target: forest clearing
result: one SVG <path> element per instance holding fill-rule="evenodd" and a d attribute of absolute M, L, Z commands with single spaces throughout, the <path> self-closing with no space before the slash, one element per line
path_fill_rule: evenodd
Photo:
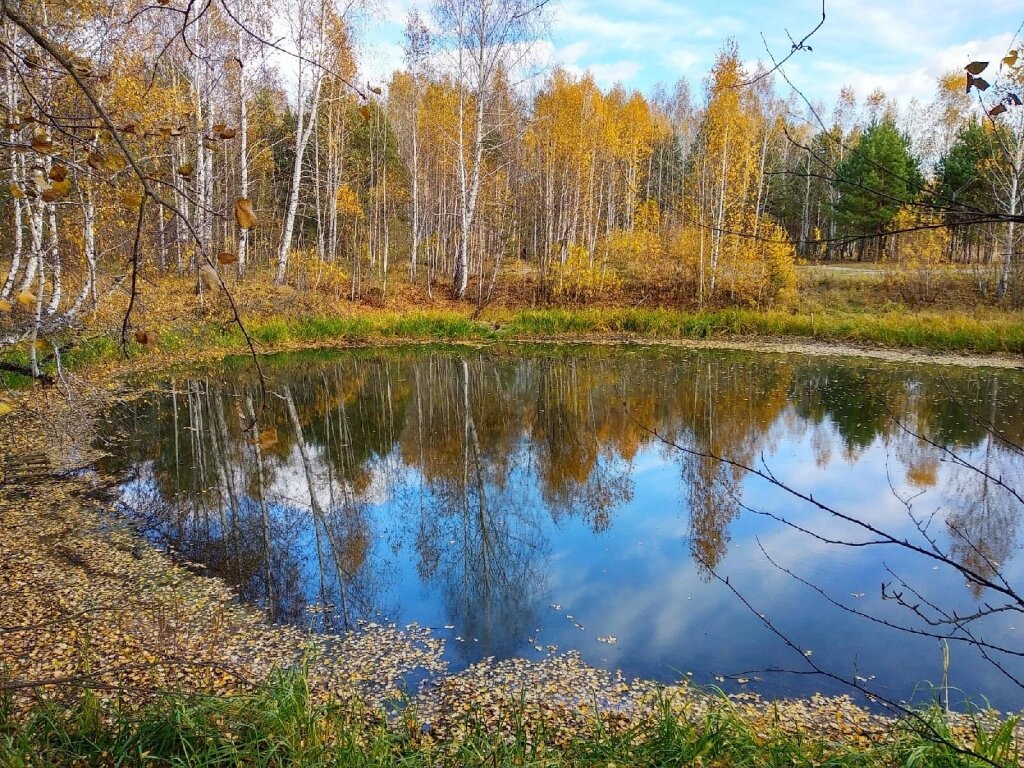
<path fill-rule="evenodd" d="M 1024 506 L 1024 66 L 1017 8 L 981 14 L 910 0 L 899 13 L 883 4 L 793 0 L 767 20 L 752 2 L 722 12 L 696 0 L 622 9 L 597 0 L 438 0 L 429 4 L 278 0 L 0 0 L 0 767 L 35 766 L 1019 766 L 1024 742 L 1024 599 L 1020 553 Z"/>

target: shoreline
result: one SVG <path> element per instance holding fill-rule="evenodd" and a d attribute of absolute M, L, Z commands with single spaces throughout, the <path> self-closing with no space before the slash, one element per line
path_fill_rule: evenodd
<path fill-rule="evenodd" d="M 862 314 L 800 315 L 742 310 L 702 313 L 663 309 L 487 309 L 478 317 L 466 308 L 453 309 L 413 309 L 403 312 L 380 309 L 364 309 L 338 314 L 299 310 L 288 318 L 254 312 L 246 319 L 247 331 L 259 355 L 296 350 L 425 344 L 530 344 L 661 345 L 686 348 L 861 357 L 889 361 L 1024 370 L 1024 312 L 1008 312 L 977 316 L 962 314 Z M 147 325 L 155 330 L 156 343 L 147 347 L 132 342 L 122 351 L 112 333 L 89 335 L 87 329 L 66 340 L 62 354 L 64 372 L 74 372 L 87 379 L 120 377 L 137 371 L 250 353 L 245 338 L 236 325 L 207 320 L 185 326 L 153 318 Z M 21 368 L 29 363 L 25 344 L 10 348 L 0 361 Z M 9 372 L 5 375 L 11 388 L 23 387 L 31 381 L 25 376 Z M 46 373 L 58 377 L 51 362 Z"/>
<path fill-rule="evenodd" d="M 0 421 L 0 453 L 28 464 L 45 456 L 40 473 L 22 485 L 9 459 L 0 486 L 0 583 L 16 586 L 0 603 L 0 665 L 10 681 L 51 683 L 23 690 L 57 693 L 66 685 L 80 685 L 83 678 L 100 692 L 123 688 L 145 700 L 159 689 L 230 697 L 254 691 L 273 669 L 305 667 L 315 701 L 388 698 L 399 694 L 398 679 L 417 669 L 430 670 L 433 681 L 431 696 L 414 703 L 438 739 L 461 731 L 444 713 L 456 702 L 468 701 L 500 721 L 519 695 L 525 697 L 533 713 L 558 718 L 566 733 L 581 730 L 602 717 L 588 706 L 600 697 L 623 723 L 650 718 L 655 691 L 669 691 L 678 710 L 703 718 L 711 701 L 734 708 L 759 728 L 781 728 L 806 737 L 860 745 L 882 738 L 900 723 L 857 706 L 849 697 L 811 696 L 793 699 L 766 699 L 742 692 L 717 701 L 702 689 L 623 680 L 612 672 L 589 666 L 570 653 L 533 661 L 518 659 L 480 664 L 449 674 L 440 660 L 444 641 L 424 629 L 374 626 L 346 636 L 312 635 L 300 629 L 271 623 L 258 609 L 242 604 L 224 581 L 197 573 L 154 547 L 122 521 L 102 492 L 111 479 L 69 472 L 94 465 L 93 426 L 116 399 L 125 396 L 129 375 L 239 354 L 237 346 L 138 356 L 113 367 L 99 365 L 71 376 L 78 392 L 70 402 L 58 390 L 34 390 L 32 402 Z M 780 353 L 859 356 L 894 361 L 1007 368 L 1019 367 L 1012 358 L 988 355 L 951 355 L 757 338 L 658 339 L 605 335 L 490 340 L 387 338 L 379 342 L 324 340 L 266 344 L 261 355 L 308 349 L 434 344 L 481 346 L 536 343 L 665 346 L 699 349 L 734 349 Z M 549 709 L 545 701 L 554 683 L 577 692 L 572 703 Z"/>

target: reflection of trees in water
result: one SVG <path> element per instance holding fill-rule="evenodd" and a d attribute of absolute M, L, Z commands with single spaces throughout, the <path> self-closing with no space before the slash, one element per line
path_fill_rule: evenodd
<path fill-rule="evenodd" d="M 996 483 L 996 479 L 1019 491 L 1024 488 L 1021 456 L 1019 451 L 1003 442 L 996 434 L 986 433 L 980 445 L 967 453 L 965 460 L 981 471 L 953 463 L 951 489 L 958 503 L 945 520 L 950 533 L 952 558 L 985 577 L 995 577 L 1008 561 L 1016 547 L 1020 523 L 1021 505 L 1007 489 Z M 980 414 L 988 424 L 998 424 L 998 383 L 994 382 L 989 395 L 989 407 Z M 981 596 L 982 586 L 971 581 L 970 587 L 976 598 Z"/>
<path fill-rule="evenodd" d="M 608 529 L 615 509 L 630 501 L 633 492 L 629 460 L 635 454 L 636 446 L 629 436 L 632 430 L 626 430 L 614 441 L 606 423 L 621 409 L 608 400 L 606 391 L 615 379 L 601 364 L 589 365 L 582 359 L 574 358 L 567 361 L 538 360 L 529 385 L 533 391 L 533 412 L 530 447 L 539 468 L 541 492 L 553 518 L 581 517 L 597 532 Z M 628 377 L 619 384 L 629 386 Z"/>
<path fill-rule="evenodd" d="M 420 578 L 440 587 L 451 621 L 465 637 L 469 654 L 509 654 L 534 622 L 534 603 L 546 580 L 543 571 L 544 544 L 538 507 L 532 503 L 529 480 L 516 464 L 521 425 L 505 396 L 510 382 L 488 366 L 470 365 L 466 359 L 438 358 L 412 370 L 414 408 L 402 436 L 403 457 L 417 469 L 415 478 L 408 478 L 402 505 L 413 521 L 411 534 Z"/>
<path fill-rule="evenodd" d="M 545 587 L 543 520 L 579 520 L 598 532 L 614 524 L 615 512 L 634 497 L 633 465 L 640 450 L 658 448 L 645 426 L 698 451 L 753 464 L 780 440 L 806 438 L 818 466 L 857 455 L 879 441 L 902 467 L 909 486 L 926 489 L 944 480 L 938 453 L 898 427 L 889 409 L 926 435 L 937 436 L 1006 478 L 1016 471 L 1009 455 L 962 406 L 986 403 L 986 417 L 1017 440 L 1024 423 L 1016 391 L 998 390 L 998 372 L 961 371 L 944 379 L 876 364 L 700 352 L 627 355 L 589 349 L 586 355 L 562 352 L 514 358 L 496 354 L 358 354 L 325 360 L 309 357 L 267 365 L 271 394 L 263 408 L 251 374 L 172 381 L 168 392 L 124 406 L 117 420 L 130 432 L 124 454 L 139 470 L 130 501 L 161 506 L 148 514 L 160 538 L 240 587 L 242 597 L 264 603 L 281 619 L 297 621 L 308 599 L 334 604 L 331 620 L 342 627 L 379 605 L 389 566 L 383 546 L 414 552 L 420 579 L 438 585 L 462 632 L 495 644 L 529 626 L 534 596 Z M 943 498 L 958 557 L 1006 561 L 1016 539 L 1017 516 L 982 476 L 950 470 Z M 694 553 L 712 568 L 727 552 L 729 526 L 741 510 L 741 477 L 713 459 L 672 455 L 679 462 Z"/>

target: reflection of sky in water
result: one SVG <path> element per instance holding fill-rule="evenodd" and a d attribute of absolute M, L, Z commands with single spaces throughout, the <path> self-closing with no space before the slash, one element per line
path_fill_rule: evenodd
<path fill-rule="evenodd" d="M 325 511 L 326 527 L 314 526 L 307 471 L 297 444 L 268 456 L 264 492 L 272 555 L 266 560 L 251 452 L 237 426 L 224 433 L 235 448 L 224 450 L 224 480 L 207 471 L 207 487 L 229 484 L 236 490 L 239 525 L 220 525 L 221 505 L 180 493 L 177 513 L 158 510 L 168 486 L 154 467 L 169 456 L 137 462 L 123 499 L 131 508 L 148 508 L 155 536 L 241 584 L 243 596 L 267 604 L 267 575 L 278 596 L 291 589 L 291 607 L 279 615 L 310 623 L 300 604 L 330 601 L 335 625 L 361 618 L 430 625 L 448 639 L 448 658 L 456 668 L 486 656 L 540 658 L 549 646 L 579 650 L 591 664 L 667 681 L 689 673 L 706 684 L 723 675 L 756 678 L 747 688 L 772 695 L 843 690 L 826 679 L 767 671 L 773 668 L 808 671 L 804 660 L 775 636 L 692 556 L 695 464 L 654 442 L 642 442 L 627 461 L 596 438 L 614 396 L 570 428 L 565 440 L 597 441 L 599 447 L 587 472 L 560 494 L 543 488 L 548 449 L 519 421 L 524 401 L 540 413 L 562 404 L 541 394 L 543 385 L 530 368 L 509 371 L 509 359 L 476 358 L 460 370 L 458 358 L 444 357 L 444 421 L 432 432 L 410 439 L 423 398 L 441 396 L 421 381 L 418 402 L 407 391 L 398 405 L 395 381 L 414 381 L 409 369 L 427 365 L 425 357 L 398 360 L 385 397 L 359 361 L 348 361 L 345 378 L 363 374 L 362 389 L 345 401 L 348 409 L 379 409 L 395 440 L 359 454 L 359 482 L 338 476 L 337 457 L 360 439 L 355 431 L 332 443 L 318 414 L 301 417 L 316 505 Z M 927 597 L 965 613 L 977 606 L 961 575 L 891 545 L 846 548 L 824 543 L 758 512 L 782 516 L 826 539 L 869 540 L 868 534 L 748 475 L 730 487 L 728 477 L 720 475 L 703 492 L 713 514 L 726 509 L 724 553 L 715 569 L 826 669 L 872 679 L 870 684 L 895 699 L 911 696 L 915 682 L 942 680 L 941 651 L 938 640 L 901 634 L 841 611 L 765 559 L 760 547 L 780 566 L 821 587 L 840 602 L 894 623 L 917 625 L 905 609 L 881 598 L 880 583 L 902 578 Z M 892 430 L 850 441 L 830 415 L 812 422 L 801 412 L 800 389 L 790 389 L 789 398 L 757 435 L 750 462 L 768 467 L 777 478 L 894 536 L 925 542 L 897 494 L 911 500 L 919 520 L 936 513 L 929 530 L 948 547 L 945 517 L 969 505 L 982 491 L 975 476 Z M 1021 691 L 962 645 L 953 644 L 950 683 L 1006 709 L 1024 705 Z M 506 395 L 511 405 L 507 461 L 497 462 L 487 441 L 488 408 Z M 1019 477 L 1021 459 L 982 442 L 957 451 L 977 462 L 998 458 L 997 474 Z M 985 641 L 1016 647 L 1024 616 L 988 618 L 982 626 Z M 417 452 L 440 450 L 446 439 L 462 446 L 449 457 L 465 463 L 440 479 L 436 465 L 420 465 Z M 885 373 L 919 398 L 918 369 L 891 366 Z M 582 508 L 597 492 L 612 500 L 606 528 Z M 932 457 L 932 481 L 915 485 L 907 480 L 914 460 L 927 453 Z M 1017 401 L 1021 377 L 1001 373 L 1002 396 Z M 609 364 L 617 377 L 628 380 L 636 358 L 624 355 Z M 1022 564 L 1015 556 L 1002 566 L 1009 583 L 1019 583 Z M 709 423 L 730 418 L 718 403 Z M 1016 550 L 1016 528 L 1004 532 Z M 823 362 L 800 359 L 811 370 Z M 154 418 L 167 422 L 166 406 Z M 332 559 L 332 545 L 346 552 Z"/>

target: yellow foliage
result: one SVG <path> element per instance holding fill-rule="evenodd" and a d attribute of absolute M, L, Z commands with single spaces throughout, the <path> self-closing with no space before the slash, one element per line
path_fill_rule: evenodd
<path fill-rule="evenodd" d="M 315 249 L 292 252 L 291 262 L 294 266 L 296 286 L 317 292 L 339 299 L 349 290 L 349 273 L 337 263 L 320 259 Z"/>
<path fill-rule="evenodd" d="M 898 212 L 891 225 L 893 230 L 907 230 L 891 237 L 884 259 L 891 262 L 895 273 L 891 278 L 902 283 L 918 299 L 926 300 L 930 298 L 935 286 L 935 280 L 950 245 L 951 233 L 946 227 L 929 227 L 939 222 L 933 217 L 920 218 L 914 210 L 905 207 Z"/>
<path fill-rule="evenodd" d="M 336 209 L 341 217 L 346 219 L 357 220 L 364 218 L 364 211 L 357 192 L 347 185 L 342 185 L 338 190 L 335 201 Z"/>
<path fill-rule="evenodd" d="M 792 295 L 796 287 L 795 250 L 781 227 L 765 215 L 757 216 L 756 229 L 752 211 L 740 223 L 739 234 L 722 235 L 720 242 L 719 263 L 717 267 L 718 296 L 731 302 L 757 307 L 767 307 L 785 303 Z M 710 284 L 709 273 L 711 269 L 709 257 L 711 234 L 697 226 L 685 226 L 674 232 L 669 248 L 669 255 L 673 261 L 680 265 L 684 282 L 692 286 L 695 298 L 702 283 L 706 286 Z"/>
<path fill-rule="evenodd" d="M 564 261 L 556 257 L 552 259 L 556 265 L 554 269 L 554 293 L 556 297 L 580 300 L 593 299 L 608 291 L 614 290 L 620 286 L 621 280 L 616 274 L 614 270 L 591 259 L 587 248 L 581 245 L 568 245 Z"/>

